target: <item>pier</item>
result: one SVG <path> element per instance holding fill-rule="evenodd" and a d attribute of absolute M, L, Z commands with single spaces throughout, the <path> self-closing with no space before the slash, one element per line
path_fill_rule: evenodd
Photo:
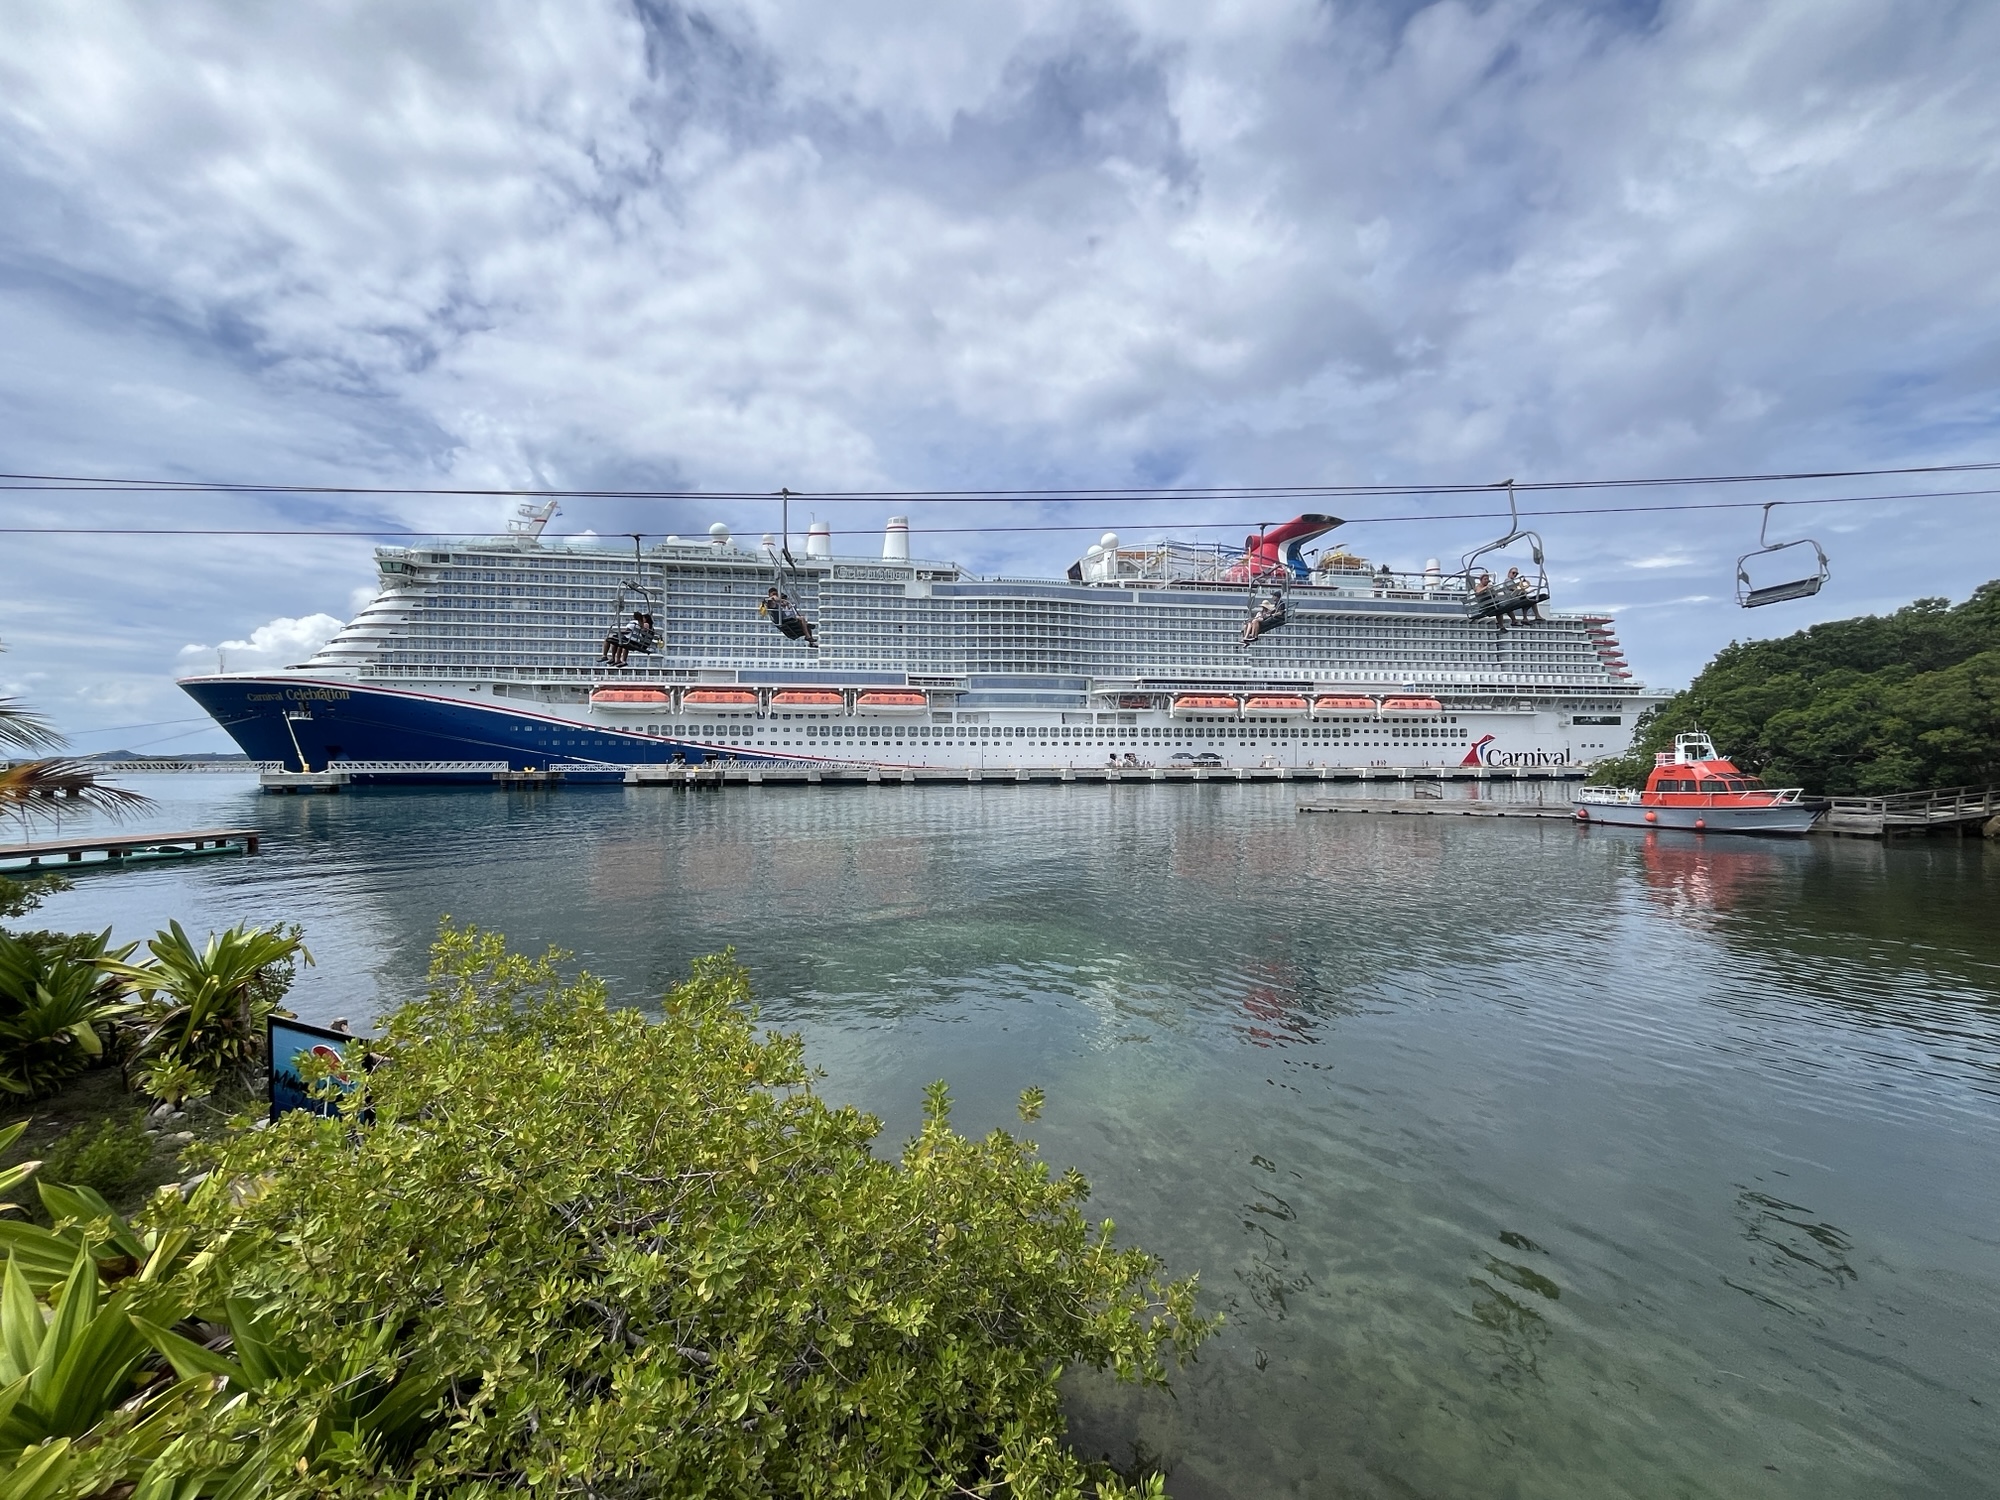
<path fill-rule="evenodd" d="M 1099 766 L 991 765 L 980 767 L 908 766 L 712 759 L 704 762 L 627 765 L 603 762 L 558 763 L 543 769 L 513 769 L 504 761 L 341 762 L 318 771 L 266 770 L 259 777 L 263 790 L 275 793 L 334 793 L 351 786 L 432 783 L 540 788 L 571 784 L 650 786 L 688 790 L 751 786 L 825 786 L 1164 782 L 1181 783 L 1320 782 L 1581 781 L 1587 772 L 1576 766 L 1491 767 L 1487 766 L 1229 766 L 1192 764 Z"/>
<path fill-rule="evenodd" d="M 1155 783 L 1393 782 L 1581 779 L 1585 772 L 1575 767 L 1472 768 L 1468 767 L 1202 766 L 1183 763 L 1167 766 L 1054 766 L 902 767 L 784 763 L 712 762 L 697 766 L 636 766 L 625 770 L 625 785 L 666 787 L 685 790 L 768 785 L 979 785 Z"/>
<path fill-rule="evenodd" d="M 0 866 L 16 873 L 53 866 L 70 867 L 87 863 L 93 866 L 231 854 L 255 854 L 259 849 L 260 830 L 235 828 L 114 835 L 95 834 L 78 838 L 42 840 L 0 846 Z"/>
<path fill-rule="evenodd" d="M 1973 833 L 2000 815 L 2000 786 L 1954 788 L 1871 797 L 1837 797 L 1830 799 L 1829 807 L 1815 831 L 1866 837 L 1889 837 L 1901 834 L 1938 832 Z"/>
<path fill-rule="evenodd" d="M 1298 813 L 1345 813 L 1408 816 L 1447 816 L 1575 821 L 1574 811 L 1568 806 L 1542 803 L 1446 801 L 1439 799 L 1323 798 L 1299 802 Z"/>

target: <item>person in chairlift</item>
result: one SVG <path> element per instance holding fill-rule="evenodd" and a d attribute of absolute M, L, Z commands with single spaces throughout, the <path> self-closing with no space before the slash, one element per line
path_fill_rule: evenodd
<path fill-rule="evenodd" d="M 797 609 L 788 596 L 773 585 L 759 609 L 767 614 L 788 639 L 803 639 L 810 648 L 817 645 L 812 625 Z"/>

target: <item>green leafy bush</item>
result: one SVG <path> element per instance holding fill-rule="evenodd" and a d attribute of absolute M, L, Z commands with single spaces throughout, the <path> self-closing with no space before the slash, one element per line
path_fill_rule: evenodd
<path fill-rule="evenodd" d="M 1774 785 L 1801 785 L 1817 795 L 1863 795 L 2000 782 L 2000 580 L 1983 584 L 1958 607 L 1941 598 L 1920 599 L 1892 614 L 1830 622 L 1775 640 L 1734 643 L 1717 654 L 1686 690 L 1673 696 L 1639 726 L 1632 754 L 1601 765 L 1592 779 L 1622 785 L 1642 785 L 1656 751 L 1670 749 L 1675 734 L 1698 728 L 1711 734 L 1721 752 Z"/>
<path fill-rule="evenodd" d="M 0 919 L 16 918 L 36 909 L 47 897 L 73 888 L 72 882 L 61 876 L 50 874 L 25 879 L 11 875 L 0 875 Z"/>
<path fill-rule="evenodd" d="M 136 1114 L 125 1118 L 103 1118 L 94 1130 L 79 1125 L 52 1146 L 42 1170 L 43 1179 L 61 1185 L 90 1188 L 108 1198 L 115 1197 L 131 1185 L 150 1158 L 153 1142 L 143 1127 L 143 1117 Z"/>
<path fill-rule="evenodd" d="M 192 1306 L 258 1308 L 258 1341 L 289 1353 L 230 1418 L 242 1443 L 271 1453 L 262 1470 L 272 1493 L 816 1495 L 1126 1495 L 1122 1480 L 1089 1470 L 1066 1445 L 1056 1379 L 1076 1363 L 1159 1384 L 1214 1326 L 1196 1313 L 1194 1280 L 1163 1282 L 1157 1262 L 1081 1216 L 1086 1185 L 1074 1171 L 1052 1176 L 1028 1144 L 1000 1131 L 974 1141 L 952 1131 L 944 1086 L 927 1091 L 923 1128 L 894 1161 L 874 1154 L 877 1120 L 814 1095 L 798 1039 L 753 1030 L 745 973 L 726 957 L 700 961 L 657 1020 L 608 1005 L 601 984 L 507 952 L 501 938 L 448 926 L 437 945 L 429 994 L 389 1018 L 365 1095 L 371 1121 L 292 1114 L 265 1132 L 240 1132 L 212 1148 L 211 1177 L 185 1203 L 162 1196 L 160 1224 L 207 1243 L 179 1284 Z M 395 1404 L 396 1443 L 341 1433 L 357 1391 Z M 294 1450 L 268 1434 L 315 1433 Z"/>

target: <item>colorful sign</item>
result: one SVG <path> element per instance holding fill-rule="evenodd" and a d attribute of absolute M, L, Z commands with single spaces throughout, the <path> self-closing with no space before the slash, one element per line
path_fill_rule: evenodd
<path fill-rule="evenodd" d="M 369 1039 L 283 1017 L 270 1017 L 267 1032 L 267 1055 L 270 1059 L 270 1118 L 274 1121 L 289 1110 L 305 1110 L 326 1116 L 339 1113 L 336 1099 L 315 1098 L 300 1069 L 312 1058 L 333 1068 L 331 1077 L 343 1095 L 361 1086 L 361 1079 L 346 1066 L 347 1049 L 358 1043 L 365 1047 Z"/>

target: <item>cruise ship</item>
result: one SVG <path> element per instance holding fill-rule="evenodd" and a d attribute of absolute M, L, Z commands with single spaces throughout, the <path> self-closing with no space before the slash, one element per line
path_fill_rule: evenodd
<path fill-rule="evenodd" d="M 252 758 L 306 771 L 390 762 L 407 771 L 500 762 L 515 770 L 732 760 L 894 767 L 1277 766 L 1569 766 L 1625 752 L 1637 714 L 1654 702 L 1625 662 L 1610 617 L 1553 610 L 1538 556 L 1530 576 L 1493 581 L 1474 553 L 1458 570 L 1396 570 L 1320 541 L 1342 522 L 1312 514 L 1230 545 L 1163 541 L 1130 546 L 1108 532 L 1060 578 L 975 577 L 954 563 L 911 558 L 907 521 L 896 517 L 859 552 L 841 549 L 823 521 L 804 536 L 740 541 L 720 522 L 704 537 L 655 542 L 547 537 L 554 502 L 525 506 L 503 536 L 378 550 L 379 594 L 319 652 L 287 670 L 192 675 L 180 684 Z"/>

